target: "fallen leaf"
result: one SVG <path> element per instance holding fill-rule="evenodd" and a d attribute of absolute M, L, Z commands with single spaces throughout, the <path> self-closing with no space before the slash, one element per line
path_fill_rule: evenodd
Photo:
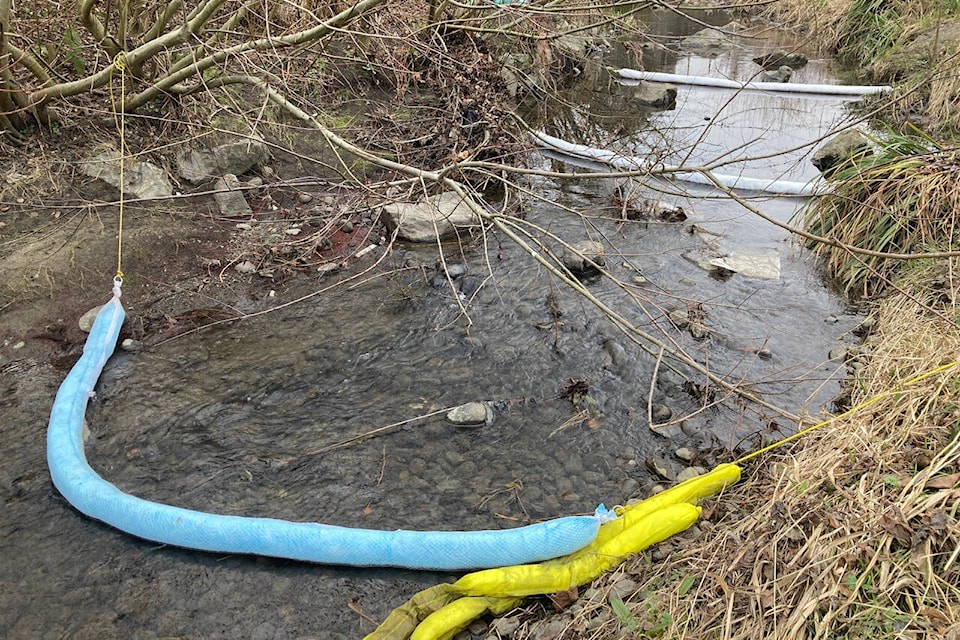
<path fill-rule="evenodd" d="M 569 589 L 557 592 L 548 596 L 557 612 L 562 611 L 568 608 L 577 600 L 579 595 L 577 587 L 574 586 Z"/>
<path fill-rule="evenodd" d="M 960 473 L 955 473 L 944 476 L 939 476 L 932 478 L 926 482 L 925 487 L 927 489 L 953 489 L 960 481 Z"/>

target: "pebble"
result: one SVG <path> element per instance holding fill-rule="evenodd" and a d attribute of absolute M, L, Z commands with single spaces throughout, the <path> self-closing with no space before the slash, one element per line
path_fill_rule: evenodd
<path fill-rule="evenodd" d="M 348 234 L 354 232 L 354 224 L 349 220 L 344 220 L 339 227 L 341 231 Z"/>
<path fill-rule="evenodd" d="M 340 263 L 334 262 L 324 263 L 317 267 L 317 272 L 321 274 L 329 273 L 337 270 L 341 267 Z"/>
<path fill-rule="evenodd" d="M 675 477 L 675 473 L 669 462 L 659 457 L 649 457 L 645 460 L 645 464 L 650 471 L 664 479 L 672 481 Z"/>
<path fill-rule="evenodd" d="M 609 594 L 611 598 L 615 597 L 623 600 L 634 594 L 638 589 L 638 584 L 633 580 L 629 578 L 622 578 L 611 586 Z"/>
<path fill-rule="evenodd" d="M 298 202 L 301 204 L 307 204 L 313 201 L 313 196 L 308 193 L 300 193 L 298 196 Z"/>
<path fill-rule="evenodd" d="M 447 421 L 458 426 L 482 426 L 491 424 L 493 420 L 493 413 L 488 403 L 480 402 L 472 402 L 452 408 L 446 415 Z"/>
<path fill-rule="evenodd" d="M 651 412 L 652 418 L 655 423 L 661 423 L 669 421 L 672 418 L 673 414 L 672 410 L 667 406 L 663 404 L 656 403 L 651 406 Z"/>
<path fill-rule="evenodd" d="M 875 316 L 869 316 L 863 320 L 853 331 L 856 335 L 865 336 L 871 333 L 876 328 L 877 320 Z"/>
<path fill-rule="evenodd" d="M 768 360 L 772 358 L 773 354 L 770 349 L 763 347 L 765 348 L 757 349 L 756 353 L 758 357 L 764 360 Z"/>
<path fill-rule="evenodd" d="M 238 223 L 235 225 L 235 229 L 244 231 L 252 229 L 252 225 L 248 223 Z"/>
<path fill-rule="evenodd" d="M 78 323 L 80 330 L 86 333 L 90 333 L 97 315 L 102 307 L 102 305 L 100 305 L 91 309 L 85 313 L 79 318 Z"/>
<path fill-rule="evenodd" d="M 847 348 L 842 346 L 838 346 L 830 350 L 828 357 L 830 361 L 843 361 L 847 356 L 848 352 Z"/>
<path fill-rule="evenodd" d="M 699 323 L 691 323 L 688 329 L 691 336 L 696 340 L 702 340 L 709 336 L 709 330 L 703 325 Z"/>
<path fill-rule="evenodd" d="M 686 467 L 677 474 L 676 479 L 678 483 L 701 475 L 707 471 L 701 467 Z"/>
<path fill-rule="evenodd" d="M 247 183 L 250 187 L 257 188 L 262 187 L 264 183 L 262 178 L 258 176 L 254 176 L 247 181 Z"/>
<path fill-rule="evenodd" d="M 562 617 L 551 620 L 543 624 L 535 624 L 531 630 L 530 640 L 553 640 L 561 635 L 570 622 Z"/>
<path fill-rule="evenodd" d="M 471 622 L 467 629 L 474 636 L 483 634 L 487 632 L 488 628 L 487 623 L 482 620 L 475 620 Z"/>
<path fill-rule="evenodd" d="M 591 631 L 597 629 L 602 626 L 606 622 L 608 617 L 601 610 L 600 614 L 586 619 L 584 626 L 585 631 Z"/>
<path fill-rule="evenodd" d="M 577 452 L 572 452 L 566 459 L 564 467 L 566 472 L 570 474 L 578 474 L 584 471 L 584 466 L 581 456 Z"/>
<path fill-rule="evenodd" d="M 687 327 L 689 323 L 687 311 L 684 309 L 675 309 L 668 312 L 668 316 L 671 322 L 679 329 L 683 329 Z"/>
<path fill-rule="evenodd" d="M 246 260 L 239 263 L 233 268 L 239 273 L 244 274 L 248 274 L 256 272 L 257 268 L 252 262 Z"/>
<path fill-rule="evenodd" d="M 680 447 L 675 452 L 675 456 L 679 459 L 683 461 L 688 463 L 692 461 L 696 455 L 695 451 L 687 447 Z"/>
<path fill-rule="evenodd" d="M 140 342 L 130 338 L 127 338 L 122 341 L 120 346 L 122 350 L 130 352 L 134 352 L 138 351 L 142 349 L 142 345 Z"/>
<path fill-rule="evenodd" d="M 514 617 L 506 617 L 502 618 L 496 618 L 490 628 L 495 637 L 508 638 L 512 636 L 519 627 L 520 623 L 518 618 Z"/>
<path fill-rule="evenodd" d="M 294 236 L 300 234 L 302 230 L 300 227 L 292 227 L 284 230 L 284 234 Z"/>
<path fill-rule="evenodd" d="M 452 279 L 456 279 L 466 274 L 467 270 L 466 264 L 459 263 L 446 264 L 446 272 L 448 276 Z"/>
<path fill-rule="evenodd" d="M 622 495 L 626 496 L 630 496 L 637 492 L 639 488 L 639 483 L 636 479 L 632 478 L 627 478 L 621 482 L 620 487 L 620 491 Z"/>
<path fill-rule="evenodd" d="M 828 315 L 824 320 L 825 323 L 831 324 L 835 324 L 838 322 L 838 318 L 836 316 L 832 315 Z"/>

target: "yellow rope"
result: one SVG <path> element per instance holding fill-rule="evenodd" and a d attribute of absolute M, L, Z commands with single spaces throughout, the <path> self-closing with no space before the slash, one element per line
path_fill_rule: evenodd
<path fill-rule="evenodd" d="M 765 447 L 752 452 L 738 459 L 734 464 L 738 465 L 753 458 L 761 455 L 835 421 L 839 420 L 857 412 L 887 397 L 901 392 L 907 387 L 917 383 L 927 378 L 957 366 L 958 362 L 954 361 L 918 375 L 908 380 L 894 389 L 880 393 L 858 404 L 839 414 L 799 431 L 794 434 Z"/>
<path fill-rule="evenodd" d="M 119 193 L 118 232 L 117 239 L 117 269 L 115 278 L 122 280 L 123 276 L 122 267 L 122 253 L 124 205 L 124 171 L 126 156 L 124 104 L 125 104 L 125 84 L 126 68 L 125 54 L 121 51 L 114 57 L 113 66 L 120 73 L 121 89 L 119 104 L 119 115 L 115 109 L 114 116 L 119 136 L 120 148 Z M 111 102 L 114 102 L 111 81 L 110 86 Z"/>

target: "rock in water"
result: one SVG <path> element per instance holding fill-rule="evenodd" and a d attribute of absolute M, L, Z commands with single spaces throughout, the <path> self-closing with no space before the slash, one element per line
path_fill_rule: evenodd
<path fill-rule="evenodd" d="M 493 413 L 491 408 L 488 403 L 482 402 L 471 402 L 466 404 L 452 408 L 446 415 L 447 420 L 452 423 L 459 426 L 483 426 L 491 424 L 493 420 Z"/>
<path fill-rule="evenodd" d="M 480 221 L 467 201 L 451 190 L 417 203 L 396 203 L 385 205 L 382 209 L 384 222 L 391 231 L 395 231 L 400 238 L 413 242 L 434 242 L 439 238 L 454 235 L 459 231 L 478 226 Z"/>
<path fill-rule="evenodd" d="M 605 254 L 603 245 L 595 240 L 585 240 L 565 247 L 561 258 L 564 265 L 572 272 L 576 274 L 583 274 L 595 271 L 597 267 L 605 265 Z"/>
<path fill-rule="evenodd" d="M 780 50 L 753 58 L 753 62 L 768 70 L 777 69 L 783 66 L 788 66 L 795 69 L 800 68 L 806 65 L 808 61 L 807 57 L 801 53 L 790 53 Z"/>
<path fill-rule="evenodd" d="M 789 81 L 793 73 L 793 69 L 789 66 L 784 65 L 773 71 L 768 71 L 761 74 L 760 79 L 764 82 L 785 83 Z"/>

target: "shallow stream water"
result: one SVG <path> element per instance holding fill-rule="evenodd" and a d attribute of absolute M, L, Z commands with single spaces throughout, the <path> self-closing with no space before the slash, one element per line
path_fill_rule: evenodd
<path fill-rule="evenodd" d="M 658 480 L 646 469 L 645 459 L 658 456 L 681 468 L 672 451 L 684 445 L 705 453 L 745 450 L 791 429 L 784 419 L 733 400 L 707 407 L 687 383 L 707 382 L 668 356 L 658 362 L 502 234 L 492 232 L 469 249 L 446 248 L 447 265 L 465 265 L 448 280 L 437 266 L 436 247 L 397 247 L 380 268 L 356 282 L 269 315 L 181 338 L 147 352 L 118 354 L 109 363 L 89 413 L 88 460 L 108 480 L 141 497 L 201 510 L 374 528 L 493 528 L 616 504 L 644 494 Z M 9 425 L 5 459 L 17 461 L 3 475 L 5 506 L 0 635 L 10 638 L 162 637 L 229 638 L 361 637 L 392 609 L 415 591 L 451 577 L 443 574 L 349 569 L 159 548 L 78 516 L 43 479 L 42 432 L 49 404 L 21 403 L 22 418 Z M 710 190 L 677 183 L 638 187 L 635 195 L 684 208 L 686 221 L 622 220 L 611 196 L 620 181 L 605 177 L 570 181 L 543 177 L 532 179 L 524 208 L 530 235 L 559 253 L 560 241 L 599 240 L 607 247 L 607 270 L 624 284 L 595 276 L 585 281 L 591 293 L 637 328 L 659 337 L 729 381 L 750 383 L 752 390 L 791 412 L 818 412 L 837 391 L 838 366 L 826 357 L 859 321 L 823 283 L 810 258 L 782 230 Z M 844 102 L 681 87 L 676 111 L 605 116 L 598 102 L 592 116 L 576 110 L 546 114 L 539 122 L 547 131 L 575 142 L 700 163 L 792 152 L 724 167 L 723 172 L 806 181 L 817 174 L 806 158 L 814 141 L 844 118 Z M 474 428 L 454 427 L 438 416 L 389 430 L 354 446 L 329 449 L 334 443 L 435 410 L 475 400 L 493 402 L 493 424 Z M 680 55 L 658 61 L 663 71 L 744 78 L 755 72 L 750 46 L 715 57 Z M 778 259 L 779 277 L 764 278 L 709 271 L 696 263 L 733 253 Z M 782 222 L 790 221 L 802 201 L 749 195 L 749 203 Z M 701 311 L 708 336 L 699 340 L 670 323 L 668 313 L 679 308 Z M 647 423 L 648 401 L 668 407 L 677 421 L 655 433 Z M 799 82 L 835 83 L 825 63 L 814 61 L 793 78 Z M 573 379 L 587 384 L 582 414 L 561 394 Z M 541 155 L 534 165 L 564 172 L 575 166 L 559 156 Z M 587 78 L 570 92 L 584 107 L 598 91 Z M 278 301 L 291 300 L 311 290 L 299 284 Z M 690 33 L 694 25 L 671 25 L 672 33 Z M 52 398 L 58 380 L 44 380 Z"/>

